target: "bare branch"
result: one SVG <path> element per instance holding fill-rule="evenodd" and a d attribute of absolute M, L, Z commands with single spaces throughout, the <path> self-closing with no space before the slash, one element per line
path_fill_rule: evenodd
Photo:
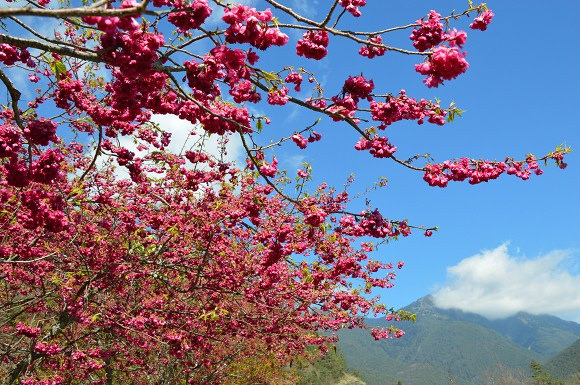
<path fill-rule="evenodd" d="M 68 46 L 74 49 L 82 49 L 88 52 L 92 52 L 96 54 L 98 52 L 91 49 L 84 47 L 80 47 L 68 42 L 58 40 L 49 38 L 39 33 L 29 26 L 17 18 L 10 15 L 9 19 L 20 25 L 23 28 L 35 36 L 50 43 L 57 45 L 63 45 Z"/>
<path fill-rule="evenodd" d="M 0 18 L 11 16 L 16 16 L 20 15 L 25 16 L 35 16 L 59 18 L 68 17 L 99 16 L 113 17 L 130 16 L 136 16 L 144 13 L 147 1 L 143 1 L 142 3 L 134 7 L 119 9 L 112 9 L 85 7 L 73 8 L 47 9 L 49 8 L 34 8 L 30 6 L 19 8 L 0 8 Z"/>
<path fill-rule="evenodd" d="M 0 33 L 0 43 L 6 43 L 19 48 L 36 48 L 45 51 L 57 53 L 63 56 L 74 57 L 80 59 L 98 63 L 104 62 L 103 60 L 97 53 L 84 52 L 77 48 L 73 48 L 40 41 L 32 39 L 17 37 Z"/>
<path fill-rule="evenodd" d="M 23 130 L 25 129 L 24 124 L 21 118 L 20 111 L 18 105 L 19 100 L 21 95 L 20 91 L 16 89 L 14 85 L 8 76 L 0 69 L 0 79 L 6 87 L 10 95 L 11 99 L 11 104 L 14 115 L 14 118 L 18 126 Z"/>

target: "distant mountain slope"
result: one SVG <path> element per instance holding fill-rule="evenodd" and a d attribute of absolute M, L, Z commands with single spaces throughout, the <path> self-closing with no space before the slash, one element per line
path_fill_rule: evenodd
<path fill-rule="evenodd" d="M 580 373 L 580 338 L 574 342 L 574 343 L 564 350 L 553 357 L 544 365 L 544 369 L 552 375 L 552 377 L 563 380 L 570 378 L 574 373 Z"/>
<path fill-rule="evenodd" d="M 439 313 L 448 315 L 450 318 L 475 323 L 494 330 L 503 335 L 515 343 L 538 354 L 543 358 L 546 359 L 558 353 L 564 348 L 580 337 L 580 324 L 570 321 L 566 321 L 551 315 L 533 315 L 528 313 L 522 312 L 508 318 L 496 320 L 489 320 L 477 314 L 464 312 L 460 310 L 452 309 L 448 310 L 438 309 Z M 433 302 L 431 295 L 421 299 Z"/>
<path fill-rule="evenodd" d="M 535 316 L 527 314 L 519 314 L 511 320 L 491 321 L 475 314 L 462 312 L 458 310 L 443 310 L 436 307 L 431 296 L 426 296 L 404 308 L 418 315 L 416 323 L 404 323 L 399 326 L 407 332 L 404 337 L 397 340 L 375 341 L 363 330 L 343 330 L 339 332 L 339 343 L 349 367 L 359 372 L 368 385 L 396 385 L 398 380 L 404 384 L 421 385 L 431 385 L 450 384 L 450 376 L 461 385 L 483 384 L 486 373 L 498 367 L 526 370 L 532 358 L 543 362 L 551 355 L 546 352 L 559 352 L 580 336 L 580 325 L 563 321 L 554 317 Z M 370 319 L 368 323 L 374 326 L 389 326 L 390 321 Z M 547 341 L 545 334 L 549 330 L 556 341 Z"/>

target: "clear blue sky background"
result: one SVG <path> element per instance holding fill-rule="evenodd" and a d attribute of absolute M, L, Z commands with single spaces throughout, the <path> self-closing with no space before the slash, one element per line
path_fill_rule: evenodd
<path fill-rule="evenodd" d="M 301 156 L 313 165 L 315 182 L 325 181 L 340 187 L 351 171 L 357 175 L 356 191 L 370 185 L 380 176 L 388 177 L 390 186 L 368 195 L 374 205 L 392 218 L 408 218 L 410 223 L 441 227 L 431 239 L 420 234 L 383 246 L 377 255 L 380 259 L 407 262 L 399 274 L 394 288 L 380 294 L 389 306 L 401 307 L 424 295 L 445 288 L 466 294 L 455 305 L 493 316 L 507 315 L 509 309 L 554 313 L 580 322 L 580 205 L 577 200 L 580 183 L 580 159 L 575 152 L 567 156 L 568 168 L 546 167 L 544 175 L 525 181 L 505 175 L 498 180 L 475 186 L 457 182 L 444 189 L 429 187 L 422 179 L 422 174 L 404 169 L 390 161 L 372 158 L 368 153 L 357 152 L 352 148 L 359 136 L 346 125 L 334 123 L 327 119 L 317 126 L 325 138 L 305 151 L 286 147 L 277 154 L 292 175 Z M 554 3 L 534 1 L 487 1 L 496 16 L 486 32 L 468 30 L 471 19 L 460 20 L 455 26 L 468 32 L 466 50 L 470 67 L 466 74 L 438 89 L 427 89 L 413 67 L 421 58 L 392 52 L 373 60 L 359 57 L 356 44 L 332 37 L 328 56 L 319 62 L 297 58 L 290 53 L 299 35 L 291 35 L 290 47 L 278 49 L 272 60 L 265 57 L 260 63 L 274 70 L 286 65 L 303 66 L 318 73 L 328 95 L 338 92 L 348 75 L 362 74 L 374 80 L 377 92 L 397 92 L 404 88 L 411 97 L 441 98 L 443 106 L 454 100 L 467 113 L 456 122 L 442 127 L 404 122 L 389 127 L 386 134 L 398 148 L 398 157 L 405 159 L 416 154 L 428 152 L 437 160 L 466 156 L 477 158 L 502 159 L 508 156 L 523 160 L 528 152 L 541 157 L 563 143 L 577 150 L 580 143 L 578 124 L 580 76 L 578 70 L 580 32 L 572 19 L 580 13 L 580 2 L 571 0 Z M 345 17 L 343 27 L 359 30 L 370 30 L 410 23 L 434 9 L 443 14 L 466 9 L 467 1 L 370 1 L 359 19 Z M 293 114 L 283 107 L 267 111 L 274 121 L 267 129 L 287 133 L 312 123 L 314 118 L 296 109 Z M 286 1 L 286 3 L 318 20 L 330 1 Z M 408 30 L 387 36 L 386 44 L 412 49 Z M 486 249 L 496 251 L 470 260 L 475 264 L 456 268 L 454 278 L 448 275 L 448 268 Z M 505 311 L 494 312 L 489 303 L 495 296 Z M 470 283 L 474 270 L 488 274 L 485 279 Z M 483 308 L 469 307 L 469 302 L 486 303 Z M 253 2 L 253 7 L 266 8 L 263 2 Z M 352 206 L 364 207 L 364 200 Z"/>

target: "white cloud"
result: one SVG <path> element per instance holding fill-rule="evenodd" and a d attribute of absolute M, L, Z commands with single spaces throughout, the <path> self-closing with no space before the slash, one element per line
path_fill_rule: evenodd
<path fill-rule="evenodd" d="M 477 313 L 491 319 L 505 318 L 521 311 L 536 314 L 554 314 L 569 319 L 580 321 L 580 274 L 565 270 L 562 265 L 573 256 L 570 251 L 556 250 L 533 259 L 509 256 L 507 244 L 503 244 L 496 249 L 487 250 L 463 260 L 447 269 L 448 276 L 447 282 L 433 294 L 437 306 L 443 308 L 457 308 L 465 311 Z"/>
<path fill-rule="evenodd" d="M 292 0 L 292 6 L 298 13 L 302 15 L 310 18 L 316 16 L 318 8 L 319 2 L 318 0 Z"/>
<path fill-rule="evenodd" d="M 193 146 L 202 145 L 204 150 L 212 156 L 218 159 L 221 159 L 226 162 L 239 162 L 244 152 L 241 140 L 238 135 L 234 135 L 230 136 L 229 141 L 224 148 L 226 153 L 222 153 L 222 147 L 220 143 L 221 136 L 213 134 L 210 138 L 201 127 L 194 125 L 187 121 L 181 119 L 177 116 L 173 115 L 154 115 L 151 120 L 159 125 L 161 129 L 172 134 L 171 139 L 171 143 L 167 148 L 168 152 L 179 153 L 189 149 Z M 203 139 L 203 145 L 199 142 Z"/>
<path fill-rule="evenodd" d="M 191 149 L 198 150 L 202 150 L 214 158 L 227 162 L 234 162 L 240 165 L 245 154 L 240 138 L 236 135 L 231 135 L 228 142 L 224 146 L 221 142 L 222 137 L 217 135 L 208 136 L 202 128 L 187 121 L 181 119 L 175 115 L 153 115 L 151 121 L 159 125 L 162 130 L 171 134 L 171 141 L 170 145 L 166 147 L 166 150 L 173 153 L 179 154 Z M 124 136 L 119 139 L 120 145 L 135 153 L 139 157 L 143 157 L 148 153 L 145 151 L 138 151 L 137 144 L 132 136 Z M 117 177 L 122 179 L 129 178 L 127 170 L 123 167 L 117 167 L 115 171 Z M 102 167 L 107 157 L 101 156 L 97 163 L 97 167 Z M 186 167 L 190 166 L 193 167 L 190 163 L 186 163 Z"/>

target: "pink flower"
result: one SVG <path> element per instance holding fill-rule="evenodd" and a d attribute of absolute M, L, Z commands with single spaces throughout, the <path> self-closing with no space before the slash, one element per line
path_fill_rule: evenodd
<path fill-rule="evenodd" d="M 328 214 L 322 209 L 318 207 L 314 206 L 309 208 L 309 209 L 306 213 L 305 211 L 305 216 L 304 223 L 308 224 L 314 227 L 318 227 L 319 226 L 323 223 L 325 219 Z"/>
<path fill-rule="evenodd" d="M 207 0 L 195 0 L 193 4 L 187 5 L 186 10 L 169 14 L 168 21 L 177 27 L 178 31 L 185 32 L 197 28 L 202 25 L 207 18 L 211 15 L 212 11 L 207 2 Z"/>
<path fill-rule="evenodd" d="M 60 142 L 59 138 L 56 136 L 57 124 L 52 121 L 42 118 L 39 120 L 35 120 L 30 122 L 24 130 L 24 134 L 32 143 L 40 145 L 45 146 L 49 145 L 49 142 L 58 143 Z"/>
<path fill-rule="evenodd" d="M 60 354 L 61 350 L 58 344 L 49 344 L 42 342 L 40 342 L 33 347 L 33 350 L 39 353 L 49 356 L 53 356 L 59 354 Z"/>
<path fill-rule="evenodd" d="M 312 131 L 310 137 L 309 135 L 308 142 L 310 143 L 318 141 L 322 138 L 322 135 L 319 133 L 315 131 Z"/>
<path fill-rule="evenodd" d="M 299 148 L 304 149 L 307 147 L 308 141 L 308 140 L 304 138 L 301 134 L 297 133 L 293 135 L 292 135 L 291 139 Z"/>
<path fill-rule="evenodd" d="M 450 46 L 458 46 L 460 49 L 466 42 L 467 36 L 466 32 L 462 30 L 458 31 L 458 30 L 454 28 L 454 29 L 447 32 L 445 36 L 445 40 L 448 41 Z"/>
<path fill-rule="evenodd" d="M 272 12 L 268 9 L 261 11 L 240 4 L 226 10 L 222 18 L 226 23 L 230 24 L 225 33 L 227 43 L 248 43 L 259 49 L 264 50 L 273 45 L 278 46 L 284 46 L 288 41 L 288 36 L 280 31 L 278 28 L 270 28 L 268 24 L 273 18 Z"/>
<path fill-rule="evenodd" d="M 371 99 L 370 95 L 374 88 L 374 83 L 372 80 L 368 80 L 362 76 L 350 76 L 345 82 L 343 88 L 343 92 L 350 94 L 357 103 L 359 99 Z"/>
<path fill-rule="evenodd" d="M 413 41 L 413 45 L 418 51 L 423 52 L 437 45 L 442 42 L 444 38 L 443 29 L 443 25 L 440 21 L 441 15 L 433 10 L 431 10 L 426 21 L 420 20 L 415 21 L 421 26 L 414 29 L 409 38 Z"/>
<path fill-rule="evenodd" d="M 272 105 L 285 105 L 289 99 L 287 95 L 289 91 L 290 90 L 286 87 L 282 87 L 281 89 L 272 89 L 268 94 L 268 103 Z"/>
<path fill-rule="evenodd" d="M 16 327 L 18 334 L 23 335 L 29 338 L 35 338 L 39 336 L 41 332 L 41 329 L 37 327 L 31 327 L 24 324 L 20 322 L 19 321 Z"/>
<path fill-rule="evenodd" d="M 477 17 L 474 20 L 470 25 L 470 29 L 485 31 L 492 20 L 494 16 L 494 14 L 491 10 L 487 10 L 482 13 Z"/>
<path fill-rule="evenodd" d="M 343 7 L 355 17 L 359 17 L 362 13 L 358 7 L 361 7 L 366 5 L 366 0 L 340 0 L 340 5 Z"/>
<path fill-rule="evenodd" d="M 465 59 L 466 53 L 461 53 L 457 47 L 450 47 L 440 46 L 435 48 L 428 61 L 415 65 L 415 70 L 420 73 L 429 76 L 423 81 L 429 88 L 434 87 L 438 87 L 445 80 L 449 80 L 454 79 L 468 69 L 469 64 Z"/>
<path fill-rule="evenodd" d="M 387 49 L 386 47 L 379 47 L 369 44 L 359 49 L 359 55 L 367 57 L 370 59 L 374 58 L 376 56 L 383 56 Z M 383 43 L 381 36 L 372 36 L 368 39 L 370 44 L 371 43 L 382 45 Z"/>
<path fill-rule="evenodd" d="M 273 157 L 272 163 L 270 164 L 269 164 L 265 162 L 260 166 L 259 170 L 262 175 L 269 177 L 275 177 L 277 170 L 277 166 L 278 162 L 276 157 Z"/>
<path fill-rule="evenodd" d="M 294 90 L 299 93 L 302 80 L 302 75 L 296 72 L 290 72 L 286 77 L 284 81 L 288 83 L 292 83 L 295 84 Z"/>
<path fill-rule="evenodd" d="M 304 33 L 303 38 L 298 41 L 296 47 L 296 52 L 298 56 L 305 56 L 303 57 L 319 60 L 325 57 L 328 54 L 327 47 L 329 43 L 328 32 L 326 31 L 311 31 Z"/>

